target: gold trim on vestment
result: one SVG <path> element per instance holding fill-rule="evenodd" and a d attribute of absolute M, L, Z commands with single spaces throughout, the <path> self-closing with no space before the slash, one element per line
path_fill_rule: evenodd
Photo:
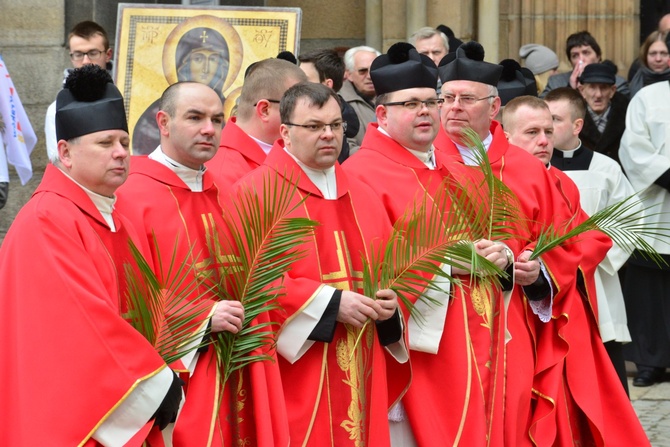
<path fill-rule="evenodd" d="M 109 417 L 128 397 L 137 387 L 140 383 L 148 379 L 153 377 L 168 366 L 164 364 L 158 369 L 149 374 L 142 377 L 136 380 L 131 387 L 122 397 L 103 417 L 93 428 L 87 435 L 78 445 L 80 447 L 84 445 L 92 436 L 98 429 Z"/>
<path fill-rule="evenodd" d="M 321 399 L 321 395 L 324 388 L 324 380 L 327 368 L 327 356 L 329 344 L 327 343 L 323 343 L 323 351 L 322 366 L 320 376 L 319 385 L 316 398 L 315 403 L 310 421 L 305 436 L 302 446 L 305 447 L 309 441 L 313 427 L 315 423 L 318 411 L 319 404 Z M 333 441 L 332 436 L 332 432 L 331 435 L 331 446 Z M 329 409 L 330 407 L 330 400 L 329 402 Z M 331 415 L 331 421 L 332 419 L 332 413 Z"/>

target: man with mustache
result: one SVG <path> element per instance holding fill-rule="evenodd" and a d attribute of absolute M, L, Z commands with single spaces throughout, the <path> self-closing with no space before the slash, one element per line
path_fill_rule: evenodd
<path fill-rule="evenodd" d="M 587 104 L 587 112 L 584 118 L 584 125 L 579 135 L 583 145 L 587 148 L 605 155 L 619 162 L 618 154 L 621 138 L 625 129 L 625 121 L 628 104 L 628 98 L 618 92 L 615 82 L 616 69 L 613 65 L 605 63 L 595 63 L 587 66 L 580 77 L 580 84 L 578 89 Z"/>

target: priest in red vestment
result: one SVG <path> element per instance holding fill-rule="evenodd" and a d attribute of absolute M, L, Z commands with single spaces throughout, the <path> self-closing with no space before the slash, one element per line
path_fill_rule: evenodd
<path fill-rule="evenodd" d="M 614 445 L 649 445 L 648 440 L 607 353 L 599 333 L 595 278 L 595 270 L 610 249 L 612 242 L 605 234 L 595 231 L 580 236 L 578 246 L 581 252 L 581 260 L 570 293 L 575 296 L 569 301 L 572 306 L 552 315 L 552 321 L 538 329 L 540 341 L 538 349 L 551 344 L 567 344 L 567 353 L 556 358 L 555 364 L 542 365 L 542 370 L 536 369 L 536 382 L 545 384 L 554 381 L 554 394 L 539 402 L 534 412 L 530 433 L 538 445 L 567 445 L 579 442 L 583 445 L 609 446 Z M 546 103 L 537 97 L 523 96 L 510 100 L 503 113 L 503 124 L 510 143 L 517 145 L 537 158 L 546 166 L 568 206 L 576 216 L 570 226 L 574 227 L 589 217 L 581 208 L 579 189 L 567 175 L 550 164 L 553 151 L 553 139 L 554 127 L 551 113 Z"/>
<path fill-rule="evenodd" d="M 128 182 L 119 191 L 118 208 L 128 216 L 151 249 L 154 263 L 159 266 L 159 250 L 163 268 L 158 274 L 165 277 L 174 251 L 177 265 L 186 260 L 204 278 L 216 278 L 224 264 L 230 261 L 230 253 L 213 253 L 207 239 L 225 230 L 220 202 L 220 191 L 204 165 L 216 152 L 223 123 L 223 107 L 216 92 L 202 83 L 180 82 L 166 89 L 161 99 L 157 120 L 161 135 L 161 145 L 149 155 L 133 157 Z M 220 372 L 216 365 L 214 348 L 209 346 L 182 359 L 189 372 L 186 390 L 186 400 L 174 427 L 173 446 L 228 446 L 242 444 L 271 447 L 288 445 L 288 431 L 278 366 L 272 362 L 256 362 L 234 374 L 220 396 Z M 207 307 L 200 316 L 203 327 L 208 326 L 211 332 L 240 331 L 244 316 L 242 304 L 237 301 L 217 301 L 211 294 L 197 300 L 200 307 Z M 192 272 L 186 281 L 194 279 Z M 200 293 L 208 286 L 203 284 Z"/>
<path fill-rule="evenodd" d="M 404 445 L 402 439 L 409 439 L 418 446 L 433 446 L 437 440 L 446 445 L 461 444 L 471 446 L 502 445 L 503 417 L 502 409 L 504 362 L 504 300 L 502 290 L 496 290 L 493 295 L 476 302 L 469 287 L 469 272 L 454 269 L 450 272 L 464 282 L 465 287 L 452 289 L 453 298 L 449 298 L 449 284 L 445 284 L 445 293 L 432 296 L 442 302 L 441 306 L 428 306 L 418 301 L 415 309 L 421 311 L 421 319 L 409 317 L 408 324 L 412 371 L 412 384 L 401 402 L 390 414 L 392 445 Z M 391 47 L 386 55 L 379 56 L 371 65 L 371 77 L 377 93 L 377 123 L 370 124 L 359 151 L 344 164 L 345 172 L 367 183 L 375 191 L 392 221 L 400 219 L 408 208 L 422 200 L 426 192 L 434 197 L 450 175 L 447 155 L 435 151 L 432 143 L 440 127 L 439 106 L 441 102 L 436 96 L 437 68 L 429 58 L 418 54 L 410 44 L 400 43 Z M 478 252 L 505 270 L 508 264 L 507 247 L 503 244 L 481 239 Z M 446 372 L 444 381 L 439 378 L 439 372 Z"/>
<path fill-rule="evenodd" d="M 484 50 L 478 43 L 472 42 L 462 47 L 452 56 L 445 57 L 440 64 L 439 73 L 443 82 L 442 95 L 444 102 L 441 111 L 442 126 L 434 143 L 438 151 L 446 153 L 453 161 L 451 172 L 466 179 L 477 172 L 476 159 L 463 132 L 467 128 L 474 130 L 483 142 L 492 171 L 518 198 L 521 213 L 520 220 L 510 231 L 510 238 L 506 242 L 514 252 L 514 287 L 507 312 L 507 327 L 512 339 L 506 343 L 504 406 L 505 410 L 504 444 L 517 446 L 532 445 L 529 430 L 532 401 L 544 398 L 543 390 L 533 388 L 535 363 L 550 362 L 554 355 L 550 352 L 536 350 L 535 328 L 538 320 L 545 323 L 551 320 L 553 307 L 562 306 L 568 285 L 574 284 L 574 276 L 579 260 L 579 254 L 563 247 L 558 247 L 543 255 L 541 259 L 529 260 L 535 243 L 542 231 L 553 225 L 563 225 L 571 219 L 572 215 L 543 165 L 521 149 L 509 144 L 499 123 L 493 120 L 501 107 L 496 87 L 502 67 L 484 62 Z"/>
<path fill-rule="evenodd" d="M 306 257 L 294 263 L 284 282 L 287 294 L 280 301 L 283 310 L 273 313 L 271 320 L 280 324 L 277 346 L 288 415 L 292 445 L 315 446 L 389 446 L 388 407 L 399 398 L 407 384 L 389 392 L 385 367 L 387 361 L 408 361 L 396 294 L 390 290 L 379 290 L 374 298 L 362 295 L 363 258 L 369 259 L 373 245 L 380 245 L 390 233 L 391 225 L 382 206 L 372 191 L 363 183 L 346 175 L 337 162 L 344 132 L 344 125 L 336 93 L 324 85 L 313 83 L 300 83 L 288 89 L 281 102 L 281 140 L 276 143 L 262 166 L 242 179 L 235 188 L 262 188 L 265 181 L 292 182 L 298 191 L 295 204 L 304 199 L 291 216 L 308 217 L 319 222 L 312 239 L 306 243 Z M 386 359 L 385 350 L 391 354 Z"/>
<path fill-rule="evenodd" d="M 255 63 L 244 81 L 240 95 L 236 115 L 228 119 L 221 133 L 219 149 L 211 160 L 205 164 L 221 190 L 226 190 L 246 174 L 262 164 L 275 141 L 280 138 L 279 129 L 280 124 L 279 113 L 279 105 L 281 97 L 288 88 L 297 83 L 307 81 L 305 74 L 298 66 L 283 59 L 270 58 Z"/>
<path fill-rule="evenodd" d="M 163 429 L 176 414 L 182 394 L 180 381 L 145 338 L 124 320 L 126 287 L 123 265 L 133 263 L 128 240 L 138 241 L 136 234 L 127 220 L 114 209 L 115 192 L 128 175 L 129 138 L 123 99 L 106 71 L 94 65 L 87 65 L 72 72 L 56 101 L 56 129 L 58 140 L 59 159 L 47 167 L 42 181 L 30 200 L 18 214 L 0 249 L 0 313 L 4 320 L 0 326 L 2 358 L 0 400 L 6 408 L 0 421 L 0 446 L 94 445 L 115 446 L 140 445 L 153 424 L 152 419 Z"/>

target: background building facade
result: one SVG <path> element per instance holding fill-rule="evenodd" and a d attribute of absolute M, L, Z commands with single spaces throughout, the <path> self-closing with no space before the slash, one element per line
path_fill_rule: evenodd
<path fill-rule="evenodd" d="M 554 49 L 561 61 L 561 70 L 568 70 L 569 64 L 564 52 L 565 39 L 572 32 L 588 29 L 601 45 L 604 57 L 616 63 L 624 77 L 632 61 L 637 57 L 641 36 L 647 36 L 664 12 L 670 12 L 670 0 L 605 0 L 594 2 L 579 0 L 342 0 L 335 2 L 324 2 L 320 0 L 249 0 L 241 2 L 218 0 L 219 5 L 297 7 L 302 8 L 301 51 L 327 47 L 347 47 L 365 44 L 384 50 L 397 41 L 405 40 L 417 29 L 423 26 L 448 25 L 462 41 L 476 39 L 484 45 L 488 62 L 497 62 L 506 58 L 518 59 L 518 48 L 527 43 L 539 43 Z M 41 179 L 47 161 L 43 132 L 45 111 L 61 87 L 63 70 L 71 66 L 65 47 L 68 31 L 81 20 L 95 20 L 109 32 L 112 48 L 115 44 L 118 0 L 0 0 L 0 51 L 39 139 L 31 157 L 34 171 L 33 179 L 25 186 L 21 186 L 13 170 L 8 205 L 0 211 L 0 241 L 19 209 L 28 199 Z M 179 4 L 183 1 L 126 1 L 122 3 Z"/>

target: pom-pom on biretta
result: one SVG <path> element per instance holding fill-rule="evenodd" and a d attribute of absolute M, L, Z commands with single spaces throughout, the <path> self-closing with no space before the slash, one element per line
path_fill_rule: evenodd
<path fill-rule="evenodd" d="M 128 131 L 126 116 L 123 99 L 120 92 L 114 85 L 108 72 L 97 65 L 89 64 L 74 70 L 70 73 L 65 84 L 65 88 L 59 92 L 56 102 L 56 134 L 58 140 L 69 140 L 84 135 L 105 130 L 118 129 Z"/>
<path fill-rule="evenodd" d="M 497 86 L 499 95 L 501 99 L 501 105 L 505 105 L 514 98 L 525 95 L 538 96 L 537 87 L 534 75 L 529 69 L 520 66 L 518 62 L 512 59 L 505 59 L 499 63 L 504 68 Z"/>
<path fill-rule="evenodd" d="M 298 62 L 295 56 L 292 52 L 288 51 L 283 51 L 279 53 L 278 54 L 276 58 L 285 60 L 295 65 L 297 65 Z"/>
<path fill-rule="evenodd" d="M 470 41 L 465 43 L 460 47 L 468 58 L 474 61 L 484 61 L 485 55 L 485 51 L 483 46 L 479 43 L 475 41 Z"/>
<path fill-rule="evenodd" d="M 503 70 L 502 66 L 483 61 L 485 53 L 482 45 L 474 41 L 470 41 L 460 46 L 454 56 L 448 55 L 440 62 L 439 75 L 443 83 L 451 81 L 460 80 L 470 81 L 483 83 L 489 85 L 496 86 Z"/>
<path fill-rule="evenodd" d="M 387 52 L 388 59 L 389 63 L 394 64 L 399 64 L 408 60 L 409 60 L 409 51 L 416 48 L 409 43 L 405 42 L 397 42 L 390 47 Z"/>
<path fill-rule="evenodd" d="M 64 88 L 68 89 L 72 95 L 77 101 L 84 102 L 90 102 L 99 100 L 105 95 L 107 83 L 112 83 L 112 79 L 108 72 L 92 64 L 87 64 L 76 70 L 73 70 L 67 78 L 65 82 Z"/>
<path fill-rule="evenodd" d="M 516 77 L 517 71 L 521 69 L 520 64 L 516 61 L 512 59 L 505 59 L 500 62 L 500 65 L 504 68 L 501 74 L 500 81 L 511 81 L 517 78 Z"/>
<path fill-rule="evenodd" d="M 433 61 L 428 57 L 418 53 L 412 45 L 406 42 L 398 42 L 390 47 L 387 53 L 379 56 L 371 63 L 370 74 L 377 95 L 413 88 L 430 88 L 435 89 L 437 85 L 437 69 Z"/>

